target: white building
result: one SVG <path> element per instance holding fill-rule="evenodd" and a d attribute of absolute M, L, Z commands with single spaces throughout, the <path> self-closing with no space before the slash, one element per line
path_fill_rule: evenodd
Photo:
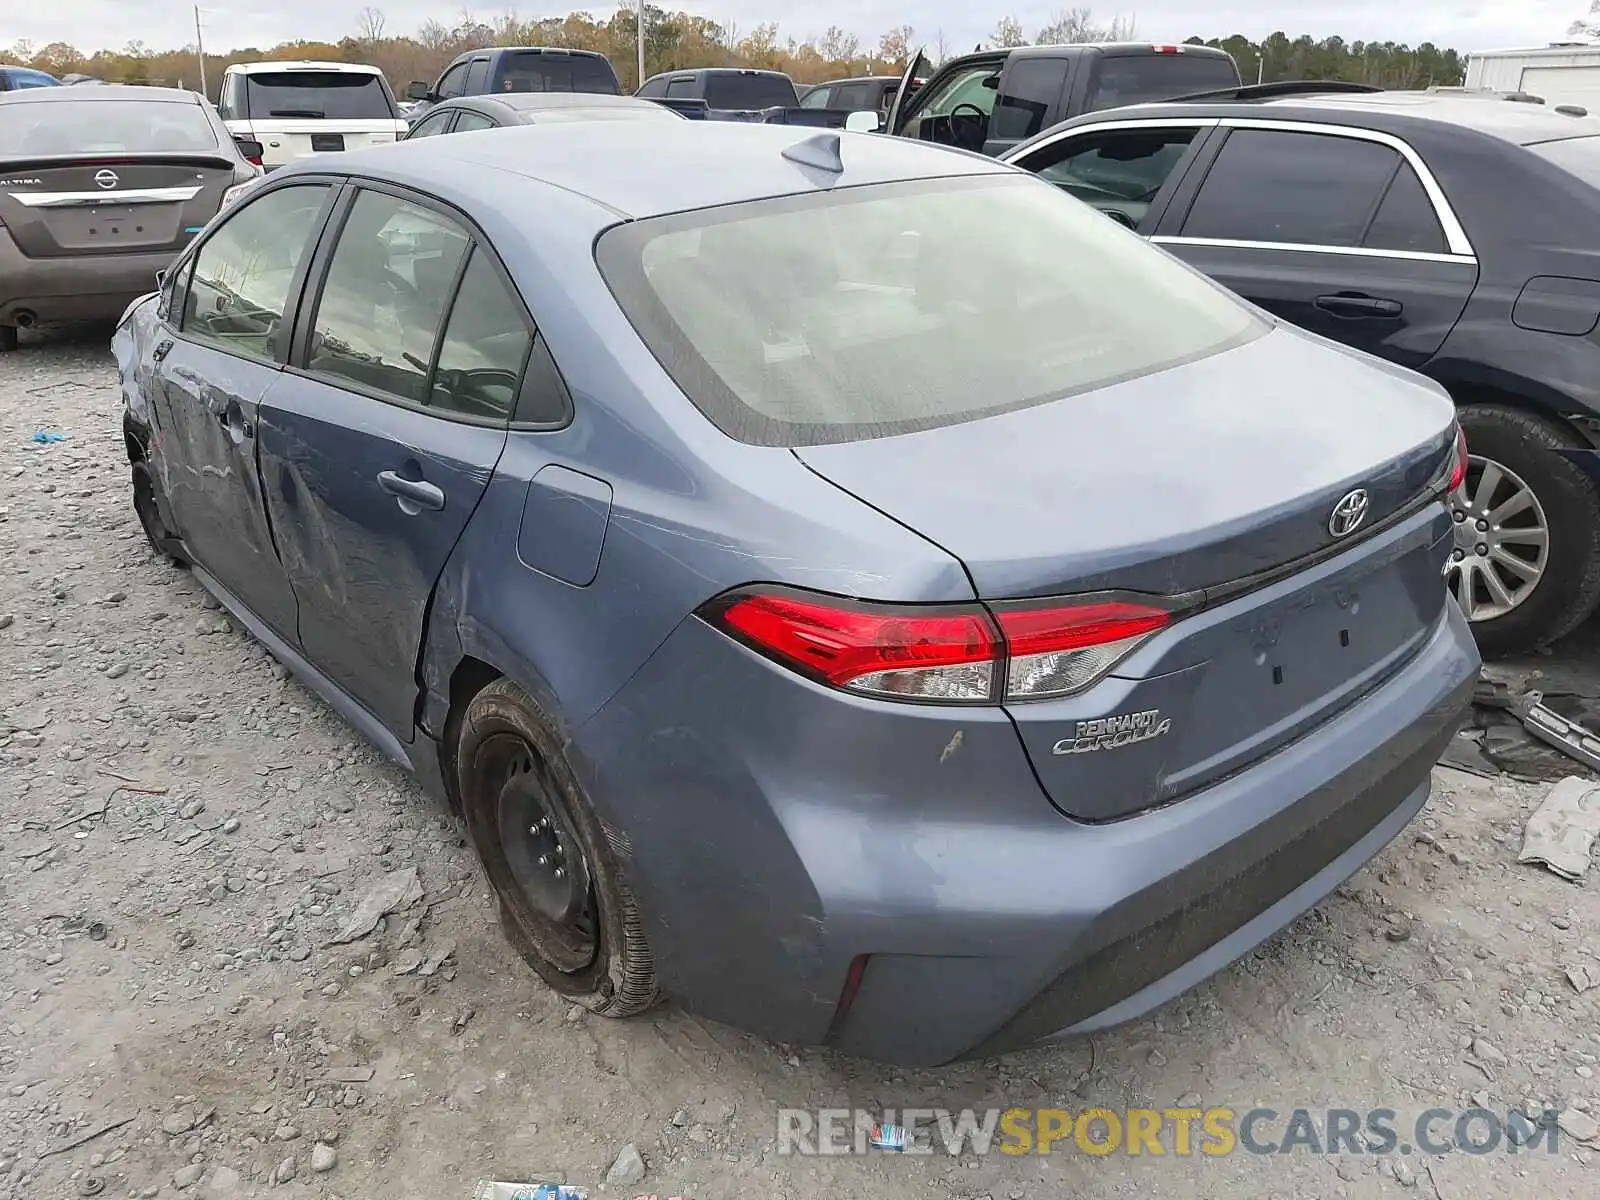
<path fill-rule="evenodd" d="M 1467 88 L 1482 88 L 1500 92 L 1521 92 L 1542 98 L 1547 106 L 1576 105 L 1588 109 L 1591 114 L 1600 115 L 1600 44 L 1572 43 L 1533 49 L 1519 49 L 1476 52 L 1468 54 L 1465 83 Z"/>

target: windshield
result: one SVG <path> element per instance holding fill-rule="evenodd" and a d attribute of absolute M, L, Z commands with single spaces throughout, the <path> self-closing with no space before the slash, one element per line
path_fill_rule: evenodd
<path fill-rule="evenodd" d="M 1600 188 L 1600 136 L 1588 135 L 1529 145 L 1527 149 L 1587 183 Z"/>
<path fill-rule="evenodd" d="M 663 217 L 615 227 L 598 242 L 597 261 L 618 302 L 651 350 L 696 407 L 729 436 L 753 444 L 794 446 L 858 440 L 961 422 L 1045 402 L 1216 352 L 1265 329 L 1259 319 L 1219 287 L 1084 205 L 1029 177 L 987 176 L 853 188 Z"/>
<path fill-rule="evenodd" d="M 705 78 L 705 98 L 710 108 L 726 110 L 751 110 L 772 107 L 798 107 L 794 86 L 785 76 L 772 74 L 757 74 L 753 75 L 710 73 Z"/>
<path fill-rule="evenodd" d="M 618 94 L 620 89 L 614 72 L 606 59 L 581 55 L 549 55 L 542 53 L 520 52 L 507 55 L 503 59 L 497 90 L 504 92 L 569 92 Z"/>
<path fill-rule="evenodd" d="M 1151 102 L 1192 94 L 1239 87 L 1241 79 L 1231 58 L 1215 55 L 1149 53 L 1103 57 L 1097 63 L 1088 108 L 1094 110 Z"/>
<path fill-rule="evenodd" d="M 0 122 L 0 156 L 67 156 L 107 153 L 150 153 L 215 151 L 220 143 L 211 122 L 197 103 L 134 100 L 118 101 L 59 100 L 46 103 L 20 103 L 7 109 L 7 119 Z"/>
<path fill-rule="evenodd" d="M 290 118 L 362 120 L 394 120 L 399 118 L 388 90 L 380 76 L 368 73 L 325 71 L 282 71 L 246 75 L 246 112 L 250 119 Z"/>

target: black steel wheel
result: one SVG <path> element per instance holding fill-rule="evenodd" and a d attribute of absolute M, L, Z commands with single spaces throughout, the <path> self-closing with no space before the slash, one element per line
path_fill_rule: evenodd
<path fill-rule="evenodd" d="M 501 678 L 475 694 L 455 724 L 454 766 L 463 815 L 499 905 L 501 923 L 510 941 L 531 968 L 555 990 L 600 1015 L 620 1017 L 642 1012 L 658 999 L 653 962 L 634 898 L 626 885 L 610 839 L 566 759 L 554 726 L 522 688 Z"/>

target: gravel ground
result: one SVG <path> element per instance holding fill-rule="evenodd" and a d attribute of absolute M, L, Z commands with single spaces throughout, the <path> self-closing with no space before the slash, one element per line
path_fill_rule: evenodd
<path fill-rule="evenodd" d="M 643 1155 L 644 1181 L 603 1191 L 720 1200 L 749 1197 L 1004 1198 L 1075 1196 L 1478 1197 L 1600 1194 L 1600 1154 L 1563 1135 L 1557 1154 L 1130 1155 L 785 1157 L 773 1148 L 779 1106 L 1209 1106 L 1419 1111 L 1553 1106 L 1582 1131 L 1585 1110 L 1600 1116 L 1600 987 L 1580 995 L 1563 971 L 1586 962 L 1600 977 L 1598 870 L 1581 886 L 1514 860 L 1540 787 L 1439 769 L 1433 801 L 1413 829 L 1323 906 L 1259 953 L 1146 1020 L 1094 1039 L 939 1071 L 905 1072 L 766 1043 L 665 1007 L 628 1023 L 605 1022 L 568 1008 L 534 979 L 503 942 L 461 829 L 232 624 L 186 573 L 151 557 L 131 513 L 107 330 L 33 338 L 0 361 L 0 939 L 0 1195 L 461 1197 L 481 1178 L 563 1180 L 597 1190 L 626 1144 Z M 389 872 L 416 869 L 423 895 L 363 938 L 331 945 L 367 892 Z M 39 430 L 63 432 L 67 442 L 31 444 Z"/>

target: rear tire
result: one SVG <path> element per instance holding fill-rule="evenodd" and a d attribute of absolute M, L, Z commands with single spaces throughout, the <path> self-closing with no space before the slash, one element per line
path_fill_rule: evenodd
<path fill-rule="evenodd" d="M 132 466 L 133 499 L 135 510 L 146 537 L 153 551 L 168 558 L 179 567 L 189 567 L 190 561 L 184 550 L 181 539 L 165 527 L 157 499 L 159 486 L 146 461 L 137 461 Z"/>
<path fill-rule="evenodd" d="M 1468 592 L 1482 616 L 1466 611 L 1481 653 L 1490 659 L 1534 650 L 1569 633 L 1589 617 L 1600 603 L 1600 487 L 1583 469 L 1557 452 L 1566 449 L 1589 449 L 1577 435 L 1552 422 L 1519 409 L 1479 403 L 1460 408 L 1458 414 L 1473 462 L 1467 481 L 1453 499 L 1460 536 L 1457 551 L 1473 564 L 1477 522 L 1484 519 L 1489 526 L 1482 546 L 1504 536 L 1506 551 L 1527 566 L 1520 567 L 1500 557 L 1498 577 L 1512 604 L 1497 603 L 1483 580 Z M 1487 511 L 1508 509 L 1517 489 L 1524 488 L 1536 503 L 1498 521 L 1487 521 Z M 1488 467 L 1495 467 L 1502 479 L 1496 502 L 1476 495 Z M 1537 543 L 1528 540 L 1528 528 L 1543 522 L 1548 543 L 1540 560 Z M 1460 568 L 1453 568 L 1449 577 L 1452 594 L 1461 595 Z M 1543 572 L 1530 585 L 1523 577 L 1533 568 Z M 1496 560 L 1476 557 L 1476 563 L 1493 565 Z M 1468 510 L 1474 499 L 1484 511 Z"/>
<path fill-rule="evenodd" d="M 459 720 L 454 763 L 463 816 L 498 903 L 502 927 L 518 954 L 552 989 L 600 1016 L 627 1017 L 647 1010 L 659 999 L 652 957 L 637 906 L 624 880 L 607 834 L 565 756 L 556 727 L 520 686 L 499 678 L 472 696 Z"/>
<path fill-rule="evenodd" d="M 16 326 L 0 325 L 0 353 L 4 353 L 16 351 L 19 345 L 19 332 Z"/>

